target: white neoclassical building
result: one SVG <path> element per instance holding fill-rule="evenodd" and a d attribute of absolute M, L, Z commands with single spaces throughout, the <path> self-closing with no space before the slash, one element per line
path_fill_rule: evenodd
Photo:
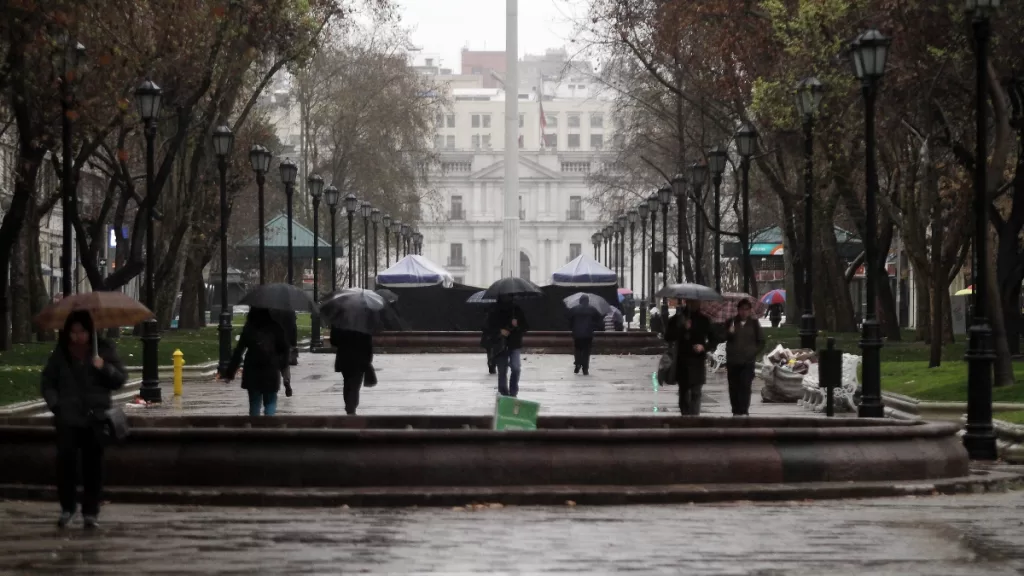
<path fill-rule="evenodd" d="M 549 283 L 552 272 L 584 251 L 592 254 L 591 236 L 599 225 L 598 209 L 588 205 L 591 194 L 586 175 L 610 159 L 613 134 L 609 101 L 602 98 L 565 95 L 564 83 L 544 83 L 542 102 L 534 94 L 520 92 L 519 159 L 517 169 L 519 178 L 520 275 L 542 285 Z M 424 255 L 447 268 L 459 282 L 485 287 L 501 276 L 504 178 L 507 168 L 504 161 L 504 91 L 500 89 L 452 89 L 453 106 L 437 119 L 436 145 L 442 160 L 431 180 L 435 193 L 423 200 L 419 227 L 424 236 Z"/>

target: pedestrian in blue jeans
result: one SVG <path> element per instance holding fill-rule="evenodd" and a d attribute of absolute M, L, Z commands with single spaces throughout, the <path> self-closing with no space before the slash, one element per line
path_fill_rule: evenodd
<path fill-rule="evenodd" d="M 520 307 L 515 304 L 511 297 L 501 297 L 488 316 L 487 325 L 488 332 L 501 335 L 494 346 L 495 362 L 498 372 L 498 391 L 500 395 L 516 397 L 518 393 L 521 370 L 521 351 L 523 339 L 523 335 L 528 329 L 525 315 Z"/>
<path fill-rule="evenodd" d="M 276 412 L 278 392 L 281 386 L 282 372 L 288 369 L 290 346 L 285 329 L 272 316 L 269 310 L 256 308 L 250 311 L 227 370 L 219 376 L 230 383 L 241 364 L 243 370 L 241 387 L 249 393 L 249 416 L 258 416 L 262 413 L 267 416 L 273 416 Z"/>

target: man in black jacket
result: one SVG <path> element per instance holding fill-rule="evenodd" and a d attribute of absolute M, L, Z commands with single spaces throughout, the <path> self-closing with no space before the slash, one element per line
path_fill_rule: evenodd
<path fill-rule="evenodd" d="M 702 389 L 706 379 L 706 353 L 717 345 L 716 337 L 712 330 L 710 319 L 699 313 L 700 301 L 687 300 L 685 308 L 681 309 L 666 323 L 665 340 L 676 345 L 675 373 L 679 389 L 679 402 L 680 410 L 683 415 L 700 415 Z"/>
<path fill-rule="evenodd" d="M 517 397 L 521 370 L 521 352 L 523 335 L 528 329 L 525 315 L 520 307 L 515 304 L 511 297 L 501 297 L 488 316 L 487 331 L 493 334 L 501 334 L 494 349 L 496 366 L 498 370 L 499 390 L 499 395 Z M 509 380 L 509 369 L 512 373 Z"/>
<path fill-rule="evenodd" d="M 584 376 L 589 375 L 590 358 L 595 330 L 602 326 L 603 318 L 599 311 L 590 304 L 589 296 L 585 294 L 580 297 L 578 304 L 568 311 L 569 320 L 574 344 L 574 373 L 579 373 L 582 368 Z"/>

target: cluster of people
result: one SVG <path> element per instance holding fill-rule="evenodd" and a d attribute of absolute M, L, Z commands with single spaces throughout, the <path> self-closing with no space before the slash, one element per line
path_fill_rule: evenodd
<path fill-rule="evenodd" d="M 764 349 L 765 341 L 759 320 L 752 315 L 752 303 L 748 300 L 741 300 L 737 306 L 737 315 L 722 324 L 715 325 L 700 311 L 701 301 L 689 300 L 665 324 L 664 339 L 669 343 L 672 361 L 669 380 L 679 385 L 679 411 L 685 415 L 700 415 L 702 391 L 707 375 L 706 355 L 720 343 L 726 341 L 726 363 L 729 397 L 733 416 L 749 416 L 749 405 L 757 355 Z"/>

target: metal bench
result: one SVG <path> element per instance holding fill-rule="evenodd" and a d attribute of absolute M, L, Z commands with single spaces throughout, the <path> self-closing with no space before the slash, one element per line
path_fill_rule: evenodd
<path fill-rule="evenodd" d="M 712 372 L 716 371 L 723 367 L 726 363 L 726 343 L 720 343 L 712 353 L 707 355 L 707 361 Z"/>
<path fill-rule="evenodd" d="M 858 371 L 862 361 L 860 356 L 844 352 L 842 364 L 842 380 L 839 386 L 834 389 L 835 410 L 840 411 L 857 411 L 856 397 L 860 390 Z M 826 390 L 820 387 L 817 364 L 812 364 L 802 383 L 804 395 L 799 404 L 806 409 L 821 412 L 825 410 L 826 398 Z"/>

